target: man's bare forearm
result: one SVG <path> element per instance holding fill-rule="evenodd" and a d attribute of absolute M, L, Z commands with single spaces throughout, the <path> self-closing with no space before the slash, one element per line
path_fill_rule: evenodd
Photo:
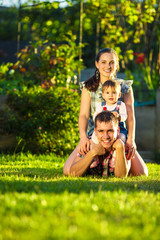
<path fill-rule="evenodd" d="M 116 177 L 120 177 L 122 178 L 127 176 L 128 174 L 129 168 L 128 170 L 127 162 L 125 154 L 125 147 L 123 143 L 119 145 L 118 145 L 115 150 L 116 150 L 116 160 L 115 171 L 115 175 Z"/>
<path fill-rule="evenodd" d="M 90 165 L 94 158 L 97 154 L 94 150 L 90 150 L 83 158 L 79 157 L 77 157 L 71 167 L 70 174 L 72 176 L 82 176 L 86 171 L 89 166 Z"/>

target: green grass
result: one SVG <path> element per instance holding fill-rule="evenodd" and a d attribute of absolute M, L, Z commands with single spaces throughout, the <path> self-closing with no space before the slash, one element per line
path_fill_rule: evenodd
<path fill-rule="evenodd" d="M 22 154 L 18 155 L 1 155 L 0 164 L 0 240 L 32 240 L 69 239 L 110 239 L 114 240 L 121 239 L 126 239 L 133 240 L 144 239 L 149 240 L 160 239 L 160 165 L 148 163 L 149 173 L 149 177 L 129 177 L 125 179 L 92 177 L 71 178 L 63 176 L 62 170 L 65 159 L 58 158 L 53 155 L 43 155 L 37 156 L 29 154 Z"/>

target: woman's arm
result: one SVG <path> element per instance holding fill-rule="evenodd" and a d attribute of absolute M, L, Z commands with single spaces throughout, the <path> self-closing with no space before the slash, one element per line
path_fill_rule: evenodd
<path fill-rule="evenodd" d="M 131 157 L 134 151 L 131 154 L 131 148 L 134 148 L 134 150 L 136 149 L 135 138 L 135 121 L 134 104 L 134 100 L 133 91 L 131 87 L 129 91 L 129 92 L 124 95 L 124 101 L 126 105 L 127 113 L 127 123 L 128 133 L 128 137 L 126 142 L 126 146 L 127 144 L 129 148 L 129 152 L 127 158 L 127 159 Z"/>
<path fill-rule="evenodd" d="M 134 105 L 134 100 L 133 91 L 131 87 L 129 91 L 129 92 L 124 95 L 124 102 L 126 106 L 127 112 L 127 117 L 128 115 L 127 119 L 128 135 L 128 139 L 127 139 L 128 141 L 133 142 L 135 141 L 135 122 Z"/>
<path fill-rule="evenodd" d="M 87 137 L 87 128 L 89 119 L 91 103 L 91 98 L 88 91 L 84 88 L 82 89 L 81 100 L 80 110 L 79 119 L 79 125 L 80 141 L 77 148 L 79 153 L 82 155 L 85 155 L 89 150 L 89 141 Z"/>

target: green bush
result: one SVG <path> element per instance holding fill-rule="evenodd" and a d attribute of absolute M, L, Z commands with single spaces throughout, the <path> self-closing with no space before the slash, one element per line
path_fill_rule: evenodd
<path fill-rule="evenodd" d="M 22 90 L 15 90 L 10 93 L 8 97 L 8 101 L 6 111 L 6 123 L 8 131 L 16 134 L 18 142 L 17 150 L 30 151 L 34 153 L 40 152 L 39 153 L 53 152 L 61 156 L 70 153 L 75 147 L 79 139 L 78 122 L 79 111 L 80 101 L 80 96 L 77 90 L 69 89 L 62 87 L 52 87 L 47 90 L 40 86 L 35 86 L 31 88 L 24 87 Z"/>
<path fill-rule="evenodd" d="M 82 69 L 82 62 L 78 60 L 79 49 L 76 45 L 74 36 L 70 33 L 66 37 L 66 41 L 58 45 L 47 41 L 40 40 L 34 43 L 32 43 L 20 52 L 18 56 L 18 60 L 15 64 L 11 63 L 3 64 L 0 67 L 0 94 L 8 95 L 8 103 L 5 111 L 6 131 L 16 134 L 17 140 L 17 147 L 15 151 L 21 150 L 41 153 L 52 152 L 62 156 L 72 151 L 72 149 L 76 146 L 79 137 L 78 128 L 78 121 L 80 100 L 80 96 L 78 92 L 77 77 L 77 70 Z"/>
<path fill-rule="evenodd" d="M 70 32 L 66 36 L 66 42 L 56 45 L 50 42 L 41 40 L 34 42 L 22 49 L 18 56 L 18 60 L 15 64 L 11 63 L 3 64 L 0 67 L 0 94 L 7 94 L 15 88 L 21 90 L 23 86 L 27 86 L 29 88 L 35 85 L 41 85 L 46 89 L 52 86 L 61 86 L 69 88 L 76 87 L 77 81 L 77 71 L 81 70 L 83 67 L 82 61 L 79 60 L 79 48 L 75 42 L 75 37 Z"/>

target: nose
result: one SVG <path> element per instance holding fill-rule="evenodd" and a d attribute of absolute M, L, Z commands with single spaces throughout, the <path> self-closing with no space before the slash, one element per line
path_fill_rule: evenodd
<path fill-rule="evenodd" d="M 108 132 L 106 132 L 108 131 L 104 132 L 104 136 L 103 137 L 107 139 L 109 138 Z"/>
<path fill-rule="evenodd" d="M 107 68 L 111 69 L 109 68 L 111 68 L 110 63 L 106 63 Z"/>

